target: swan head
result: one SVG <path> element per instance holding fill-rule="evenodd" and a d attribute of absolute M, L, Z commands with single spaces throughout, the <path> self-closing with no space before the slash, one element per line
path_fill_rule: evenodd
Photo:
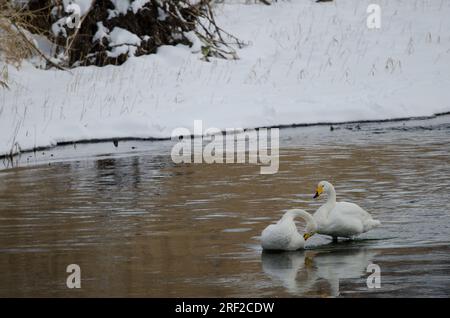
<path fill-rule="evenodd" d="M 319 197 L 323 193 L 329 193 L 333 190 L 333 186 L 329 182 L 325 181 L 321 181 L 318 185 L 316 189 L 316 192 L 313 198 L 315 199 Z"/>
<path fill-rule="evenodd" d="M 304 233 L 303 237 L 306 242 L 310 237 L 311 237 L 316 234 L 316 231 L 310 231 L 312 232 L 308 232 Z"/>
<path fill-rule="evenodd" d="M 313 218 L 309 223 L 308 221 L 305 230 L 303 237 L 306 242 L 310 237 L 314 236 L 317 232 L 317 225 Z"/>

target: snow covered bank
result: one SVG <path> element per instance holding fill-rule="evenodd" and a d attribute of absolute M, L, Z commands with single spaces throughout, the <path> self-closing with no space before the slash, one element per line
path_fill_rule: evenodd
<path fill-rule="evenodd" d="M 182 46 L 160 48 L 157 54 L 131 59 L 121 66 L 75 68 L 71 72 L 38 70 L 27 64 L 19 71 L 10 68 L 10 90 L 0 90 L 0 155 L 19 147 L 23 150 L 53 144 L 57 142 L 118 137 L 169 137 L 175 127 L 192 127 L 195 119 L 202 119 L 205 127 L 252 127 L 282 124 L 353 121 L 430 115 L 450 110 L 450 2 L 439 0 L 424 0 L 412 1 L 390 0 L 378 1 L 382 10 L 382 25 L 380 30 L 369 30 L 366 25 L 368 4 L 374 1 L 343 0 L 319 4 L 308 1 L 280 1 L 272 6 L 228 4 L 219 6 L 216 10 L 217 23 L 243 40 L 252 41 L 250 46 L 237 52 L 241 59 L 237 61 L 213 60 L 210 64 L 200 60 L 200 55 L 191 53 L 192 49 Z"/>

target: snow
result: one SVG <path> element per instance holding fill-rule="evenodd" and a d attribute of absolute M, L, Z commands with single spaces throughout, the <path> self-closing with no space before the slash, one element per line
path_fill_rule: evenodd
<path fill-rule="evenodd" d="M 106 37 L 110 51 L 107 51 L 108 56 L 115 58 L 123 54 L 127 54 L 130 56 L 134 56 L 138 46 L 140 45 L 142 40 L 136 35 L 132 33 L 125 29 L 119 27 L 115 27 L 111 32 L 104 26 L 102 22 L 98 22 L 97 27 L 98 29 L 93 38 L 93 42 L 99 41 Z M 148 37 L 144 37 L 144 40 L 149 38 Z"/>
<path fill-rule="evenodd" d="M 119 15 L 126 15 L 130 7 L 130 1 L 128 0 L 110 0 L 113 4 L 115 9 L 109 11 L 109 16 L 108 18 L 110 19 Z"/>
<path fill-rule="evenodd" d="M 130 1 L 128 0 L 111 0 L 111 1 L 114 5 L 115 6 L 115 10 L 121 14 L 125 15 L 127 12 L 130 6 Z"/>
<path fill-rule="evenodd" d="M 167 19 L 168 15 L 167 13 L 160 8 L 159 7 L 157 8 L 158 12 L 158 20 L 161 21 L 165 21 Z"/>
<path fill-rule="evenodd" d="M 217 127 L 221 129 L 236 127 L 244 128 L 283 124 L 370 120 L 432 115 L 450 110 L 450 2 L 437 0 L 419 0 L 415 1 L 379 0 L 382 11 L 382 25 L 380 30 L 371 30 L 366 27 L 367 8 L 371 1 L 343 0 L 319 4 L 312 1 L 279 1 L 272 6 L 258 5 L 227 4 L 216 7 L 216 21 L 226 30 L 251 44 L 238 52 L 240 59 L 235 61 L 212 59 L 210 63 L 201 60 L 197 42 L 196 48 L 163 46 L 155 55 L 130 58 L 123 66 L 79 67 L 68 72 L 56 70 L 38 70 L 26 62 L 20 70 L 9 67 L 10 90 L 0 89 L 0 155 L 13 150 L 53 145 L 58 142 L 121 137 L 170 137 L 172 130 L 178 127 L 192 128 L 195 119 L 203 120 L 203 127 Z M 115 29 L 108 34 L 117 43 L 138 43 L 134 36 Z"/>
<path fill-rule="evenodd" d="M 93 0 L 63 0 L 62 5 L 63 3 L 64 11 L 71 14 L 71 16 L 78 12 L 82 17 L 88 12 L 91 7 Z M 59 19 L 52 25 L 52 32 L 54 36 L 62 35 L 63 37 L 67 37 L 67 31 L 65 28 L 67 25 L 68 21 L 72 21 L 72 19 L 68 19 L 68 17 L 64 17 Z M 73 5 L 78 5 L 79 12 L 74 11 Z M 54 7 L 53 12 L 57 9 Z"/>
<path fill-rule="evenodd" d="M 80 12 L 81 16 L 85 15 L 89 10 L 92 4 L 93 0 L 63 0 L 63 4 L 65 9 L 67 9 L 71 4 L 75 4 L 79 6 L 80 8 Z"/>
<path fill-rule="evenodd" d="M 115 27 L 111 32 L 109 35 L 110 39 L 110 44 L 111 46 L 115 46 L 124 44 L 135 45 L 140 45 L 141 41 L 141 39 L 136 35 L 132 33 L 125 29 L 119 27 Z"/>
<path fill-rule="evenodd" d="M 127 52 L 130 56 L 134 56 L 135 52 L 137 48 L 141 43 L 141 39 L 136 35 L 132 33 L 125 29 L 119 27 L 115 27 L 110 33 L 108 37 L 109 39 L 109 47 L 112 48 L 111 52 L 108 52 L 108 56 L 113 57 L 117 57 Z"/>
<path fill-rule="evenodd" d="M 54 36 L 62 35 L 63 37 L 67 37 L 67 32 L 65 28 L 64 28 L 66 24 L 67 20 L 67 18 L 63 17 L 65 18 L 61 18 L 54 23 L 52 25 L 52 32 Z"/>
<path fill-rule="evenodd" d="M 135 12 L 135 14 L 140 10 L 141 10 L 143 6 L 149 2 L 151 1 L 149 0 L 134 0 L 131 4 L 131 8 L 134 14 Z"/>
<path fill-rule="evenodd" d="M 109 38 L 109 34 L 108 36 L 109 30 L 104 26 L 103 22 L 99 21 L 101 22 L 97 22 L 97 31 L 94 35 L 92 42 L 100 41 L 104 38 L 110 39 Z"/>
<path fill-rule="evenodd" d="M 114 6 L 114 10 L 109 10 L 109 14 L 108 18 L 110 19 L 118 16 L 119 15 L 126 15 L 128 11 L 128 10 L 132 10 L 134 14 L 135 14 L 143 8 L 143 6 L 147 4 L 151 0 L 135 0 L 130 3 L 130 1 L 128 0 L 111 0 Z"/>

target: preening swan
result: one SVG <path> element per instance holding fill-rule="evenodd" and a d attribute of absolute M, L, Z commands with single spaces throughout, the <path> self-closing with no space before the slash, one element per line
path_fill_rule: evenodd
<path fill-rule="evenodd" d="M 272 224 L 263 230 L 261 237 L 262 248 L 265 250 L 275 250 L 292 251 L 304 248 L 305 242 L 307 239 L 316 233 L 317 227 L 315 220 L 308 212 L 298 209 L 294 209 L 286 212 L 280 220 L 276 224 Z M 294 221 L 295 217 L 303 218 L 307 222 L 306 227 L 306 231 L 304 235 L 299 234 Z"/>
<path fill-rule="evenodd" d="M 317 224 L 317 233 L 332 236 L 335 241 L 340 237 L 351 238 L 355 236 L 368 231 L 380 225 L 380 221 L 374 220 L 370 214 L 356 204 L 344 202 L 336 202 L 336 193 L 333 185 L 325 181 L 323 181 L 318 184 L 314 198 L 318 198 L 322 193 L 326 193 L 327 197 L 327 202 L 316 211 L 313 216 Z"/>

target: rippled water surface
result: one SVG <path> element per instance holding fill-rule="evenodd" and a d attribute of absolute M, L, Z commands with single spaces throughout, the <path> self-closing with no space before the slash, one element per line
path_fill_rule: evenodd
<path fill-rule="evenodd" d="M 218 165 L 192 164 L 175 165 L 170 159 L 171 141 L 150 142 L 134 141 L 120 142 L 116 149 L 112 143 L 71 145 L 24 155 L 12 162 L 2 161 L 0 175 L 0 296 L 166 296 L 217 297 L 326 296 L 450 296 L 450 117 L 443 116 L 431 120 L 336 126 L 333 132 L 328 126 L 283 129 L 280 133 L 280 168 L 276 175 L 259 175 L 259 166 L 239 164 Z M 262 253 L 259 243 L 260 231 L 280 217 L 285 209 L 299 207 L 313 213 L 323 201 L 312 200 L 315 185 L 323 179 L 335 184 L 339 199 L 358 203 L 383 223 L 381 227 L 363 235 L 356 240 L 333 243 L 326 237 L 317 235 L 309 240 L 305 251 L 272 254 Z M 66 288 L 66 265 L 79 264 L 82 271 L 82 289 Z M 367 288 L 367 266 L 373 262 L 381 268 L 381 289 Z"/>

